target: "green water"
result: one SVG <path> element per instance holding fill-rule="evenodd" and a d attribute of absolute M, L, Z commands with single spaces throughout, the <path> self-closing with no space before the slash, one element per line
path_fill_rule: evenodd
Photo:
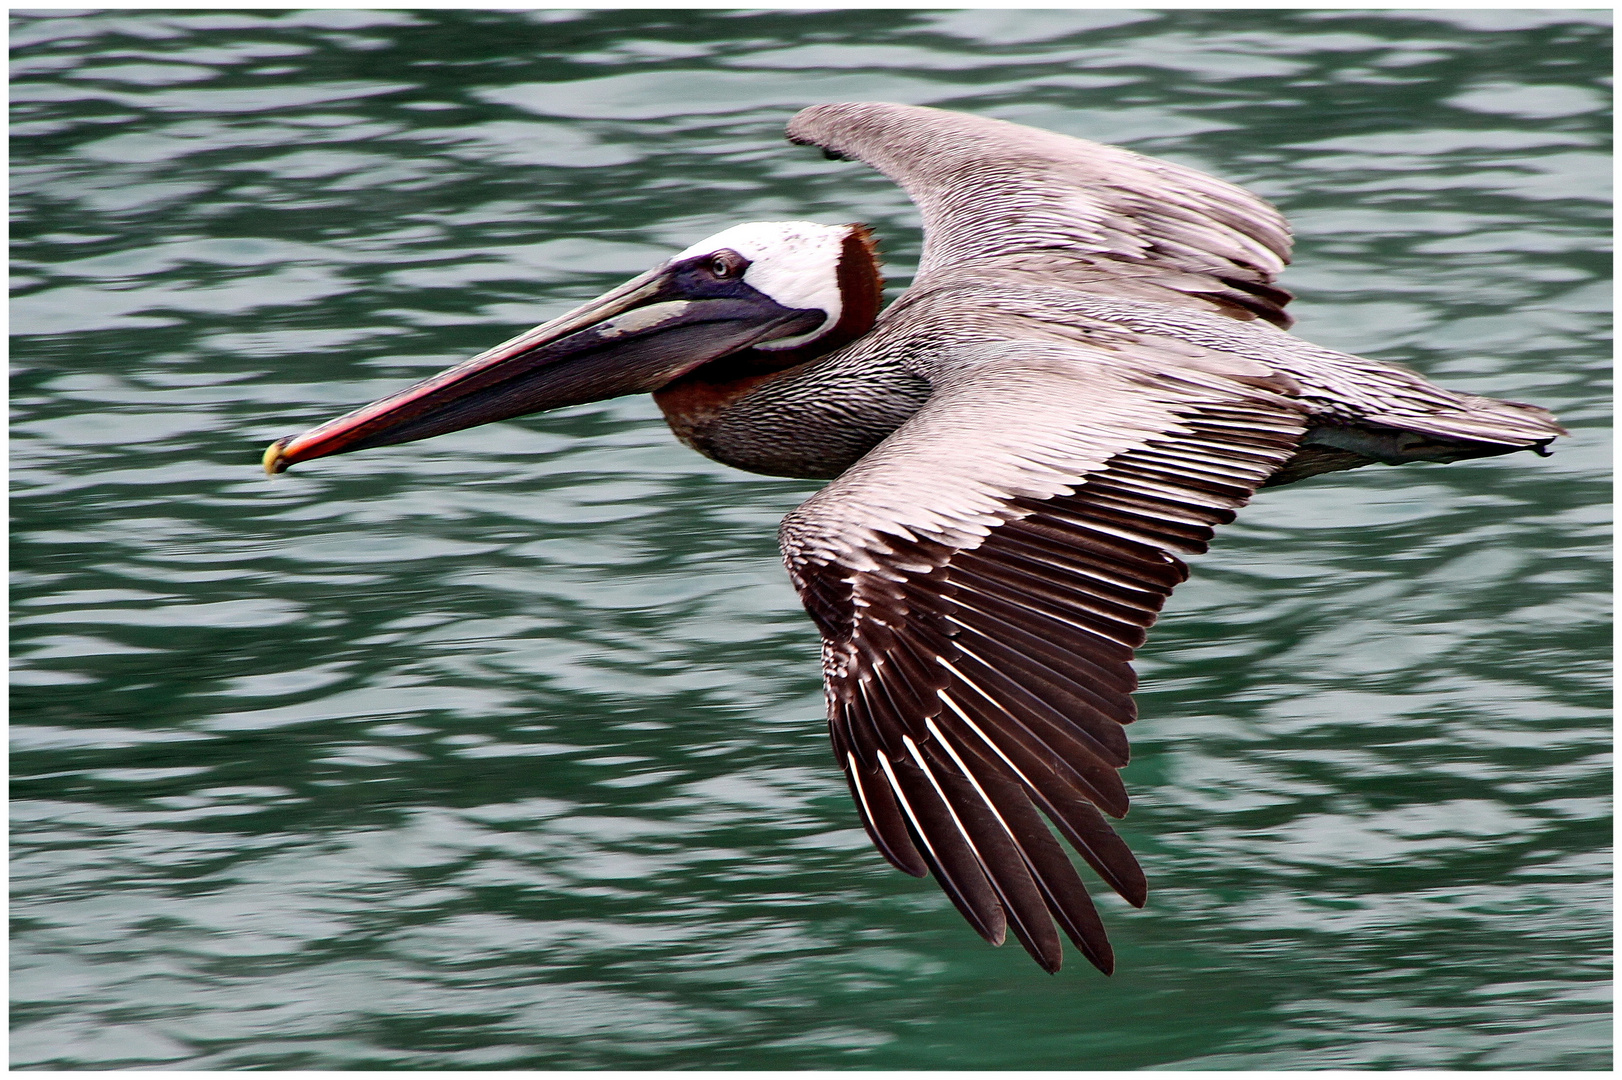
<path fill-rule="evenodd" d="M 1610 1065 L 1608 235 L 1610 33 L 1605 12 L 202 12 L 16 14 L 13 97 L 13 1065 L 25 1068 L 1457 1068 L 1602 1069 Z M 1101 894 L 1120 969 L 1104 979 L 1072 953 L 1058 977 L 978 940 L 933 886 L 890 871 L 863 838 L 825 740 L 814 635 L 776 559 L 774 525 L 813 485 L 733 473 L 677 446 L 648 399 L 624 399 L 314 464 L 271 483 L 256 465 L 264 445 L 499 341 L 732 222 L 789 217 L 872 222 L 902 283 L 919 249 L 912 209 L 882 177 L 781 142 L 782 123 L 800 105 L 874 98 L 964 109 L 1130 146 L 1210 170 L 1274 199 L 1297 226 L 1298 329 L 1313 341 L 1410 363 L 1448 386 L 1542 403 L 1572 428 L 1554 456 L 1343 474 L 1264 494 L 1195 566 L 1145 650 L 1125 834 L 1152 883 L 1143 912 Z"/>

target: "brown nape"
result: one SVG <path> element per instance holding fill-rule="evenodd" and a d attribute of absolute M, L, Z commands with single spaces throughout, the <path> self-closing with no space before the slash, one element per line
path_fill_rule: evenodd
<path fill-rule="evenodd" d="M 841 316 L 834 326 L 817 338 L 796 349 L 775 351 L 747 349 L 713 360 L 654 392 L 653 396 L 678 439 L 704 453 L 700 433 L 737 400 L 784 371 L 845 346 L 873 328 L 882 302 L 883 284 L 876 243 L 867 225 L 852 223 L 845 238 L 836 272 L 841 301 Z"/>
<path fill-rule="evenodd" d="M 822 355 L 848 344 L 864 334 L 874 325 L 882 302 L 884 282 L 881 272 L 877 244 L 868 225 L 853 222 L 845 239 L 837 272 L 837 279 L 842 305 L 841 318 L 825 335 L 805 346 L 804 350 L 814 350 L 811 355 Z"/>
<path fill-rule="evenodd" d="M 821 336 L 796 349 L 776 351 L 761 351 L 766 364 L 775 361 L 776 370 L 782 370 L 841 348 L 865 334 L 875 323 L 882 301 L 884 282 L 880 269 L 878 247 L 869 227 L 860 223 L 850 223 L 844 240 L 836 273 L 842 308 L 840 319 Z"/>

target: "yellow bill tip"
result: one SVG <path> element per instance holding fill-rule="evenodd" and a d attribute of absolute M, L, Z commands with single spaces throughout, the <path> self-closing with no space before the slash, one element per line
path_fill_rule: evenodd
<path fill-rule="evenodd" d="M 273 476 L 286 470 L 290 463 L 283 458 L 282 453 L 286 440 L 284 439 L 271 444 L 265 451 L 262 462 L 265 473 L 269 476 Z"/>

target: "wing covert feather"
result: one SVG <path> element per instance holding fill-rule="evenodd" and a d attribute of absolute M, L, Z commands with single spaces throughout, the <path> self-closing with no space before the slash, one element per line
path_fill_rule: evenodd
<path fill-rule="evenodd" d="M 860 159 L 896 181 L 920 208 L 926 237 L 916 284 L 924 288 L 958 272 L 1010 274 L 1098 293 L 1199 307 L 1247 320 L 1259 317 L 1285 327 L 1292 322 L 1283 309 L 1292 296 L 1273 282 L 1289 259 L 1290 230 L 1278 210 L 1246 190 L 1187 167 L 1107 145 L 980 116 L 887 102 L 814 105 L 798 113 L 787 126 L 790 141 L 819 146 L 833 156 Z"/>

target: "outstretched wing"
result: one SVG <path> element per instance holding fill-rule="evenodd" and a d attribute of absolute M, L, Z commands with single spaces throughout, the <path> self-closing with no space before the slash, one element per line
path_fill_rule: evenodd
<path fill-rule="evenodd" d="M 928 108 L 882 103 L 815 105 L 798 113 L 787 126 L 790 141 L 819 146 L 831 155 L 865 161 L 902 186 L 922 213 L 926 241 L 915 287 L 922 288 L 958 273 L 1038 276 L 1045 284 L 1066 283 L 1086 291 L 1212 309 L 1244 319 L 1263 318 L 1286 328 L 1292 320 L 1282 311 L 1292 295 L 1272 283 L 1289 259 L 1289 227 L 1275 208 L 1249 192 L 1190 168 L 1106 145 L 987 118 Z"/>
<path fill-rule="evenodd" d="M 867 832 L 891 864 L 920 877 L 930 872 L 969 922 L 988 940 L 1000 944 L 1008 927 L 1046 971 L 1061 966 L 1060 926 L 1095 967 L 1111 972 L 1113 954 L 1088 892 L 1042 815 L 1113 889 L 1136 906 L 1145 902 L 1145 881 L 1138 863 L 1102 815 L 1124 815 L 1129 801 L 1117 771 L 1129 760 L 1123 725 L 1135 719 L 1131 657 L 1173 587 L 1187 576 L 1178 554 L 1202 552 L 1212 534 L 1292 452 L 1304 426 L 1299 409 L 1266 390 L 1203 371 L 1106 367 L 1076 350 L 1006 350 L 1007 359 L 966 366 L 939 382 L 930 401 L 886 441 L 785 519 L 779 537 L 792 578 L 821 634 L 831 737 Z"/>

